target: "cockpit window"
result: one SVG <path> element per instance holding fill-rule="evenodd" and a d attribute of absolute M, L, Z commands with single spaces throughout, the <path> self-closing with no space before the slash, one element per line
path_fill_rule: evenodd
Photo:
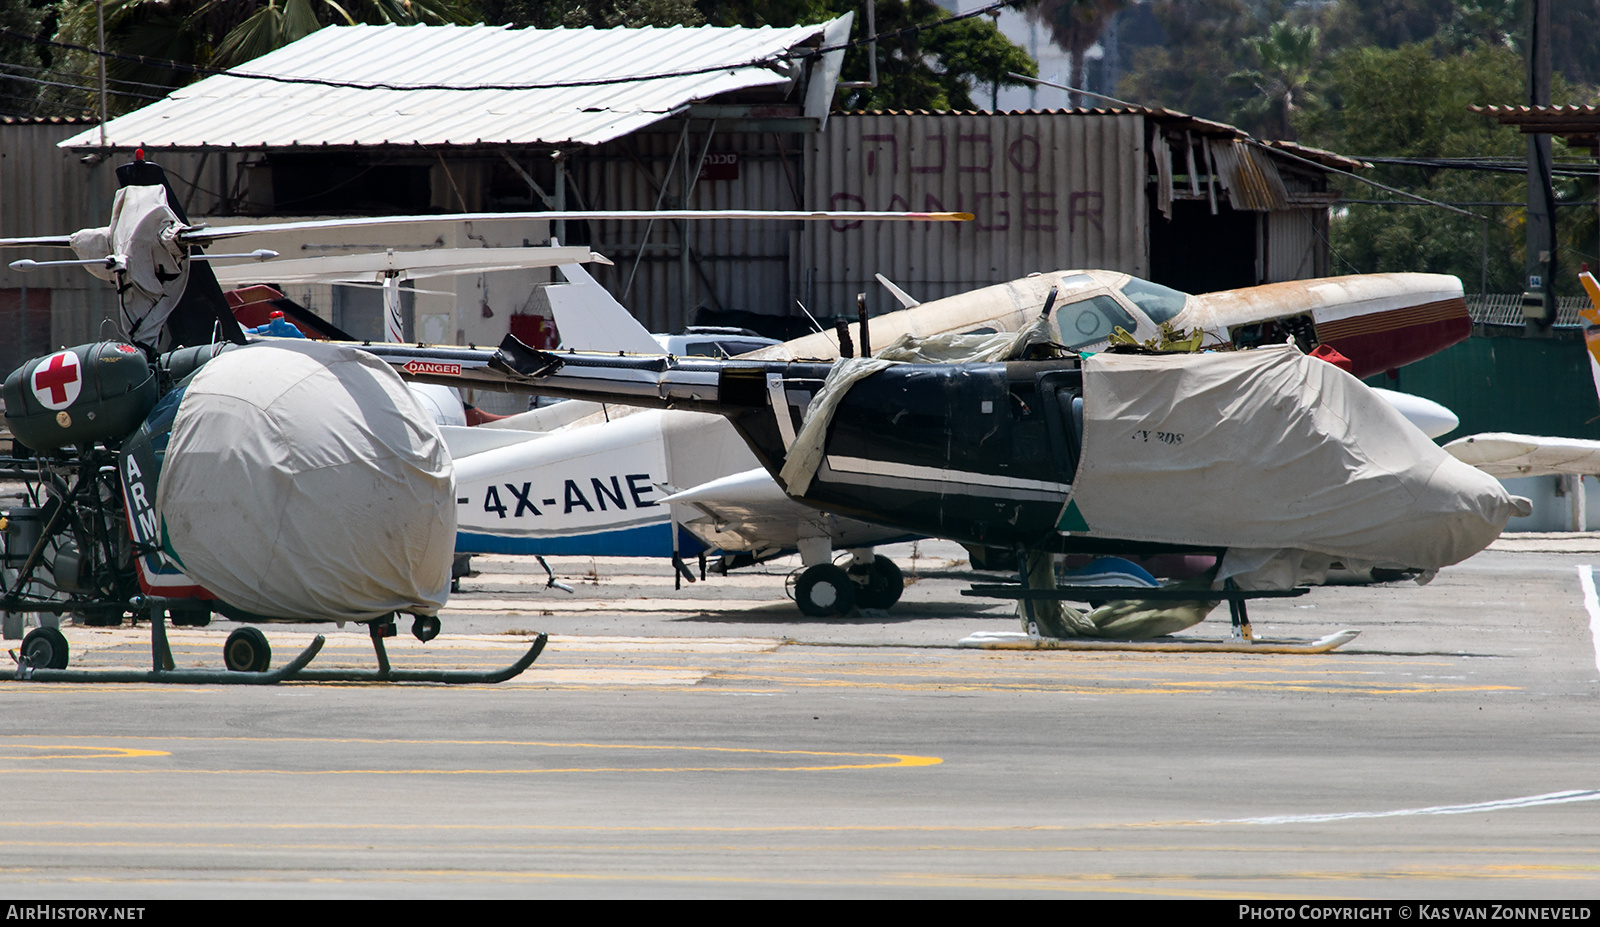
<path fill-rule="evenodd" d="M 1168 321 L 1183 309 L 1188 295 L 1164 286 L 1137 278 L 1130 278 L 1121 291 L 1157 324 Z"/>
<path fill-rule="evenodd" d="M 1105 341 L 1116 327 L 1120 326 L 1131 334 L 1136 330 L 1136 322 L 1112 297 L 1099 295 L 1058 307 L 1055 311 L 1057 329 L 1060 334 L 1062 343 L 1071 348 L 1081 348 Z"/>

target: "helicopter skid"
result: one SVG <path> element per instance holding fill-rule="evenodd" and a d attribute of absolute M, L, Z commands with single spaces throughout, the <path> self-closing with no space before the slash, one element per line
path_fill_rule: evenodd
<path fill-rule="evenodd" d="M 1243 640 L 1234 638 L 1217 639 L 1164 637 L 1142 640 L 1075 639 L 1033 638 L 1023 632 L 979 632 L 960 641 L 958 647 L 999 650 L 1034 650 L 1245 653 L 1262 654 L 1315 654 L 1329 652 L 1355 639 L 1360 631 L 1345 629 L 1315 640 L 1291 639 L 1278 640 L 1268 639 Z"/>

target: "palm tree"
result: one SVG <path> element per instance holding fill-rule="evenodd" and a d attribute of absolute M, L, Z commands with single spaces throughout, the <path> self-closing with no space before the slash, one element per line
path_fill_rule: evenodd
<path fill-rule="evenodd" d="M 1083 89 L 1087 77 L 1087 53 L 1098 41 L 1106 25 L 1128 4 L 1128 0 L 1040 0 L 1027 9 L 1027 17 L 1049 28 L 1052 42 L 1068 54 L 1071 73 L 1070 86 Z M 1083 96 L 1073 92 L 1070 98 L 1072 107 L 1083 107 Z"/>
<path fill-rule="evenodd" d="M 1315 26 L 1296 27 L 1282 22 L 1271 26 L 1266 36 L 1249 40 L 1245 43 L 1260 64 L 1257 68 L 1238 71 L 1228 77 L 1231 81 L 1251 84 L 1258 93 L 1237 107 L 1235 119 L 1257 123 L 1270 137 L 1291 140 L 1296 137 L 1291 122 L 1291 114 L 1313 99 L 1308 88 L 1318 62 L 1319 32 Z"/>

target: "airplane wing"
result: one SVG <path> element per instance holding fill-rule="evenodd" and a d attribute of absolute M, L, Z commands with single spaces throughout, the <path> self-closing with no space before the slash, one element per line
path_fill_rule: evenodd
<path fill-rule="evenodd" d="M 277 283 L 311 283 L 367 280 L 390 275 L 413 278 L 547 267 L 593 261 L 610 264 L 609 260 L 585 247 L 509 247 L 505 248 L 452 248 L 421 251 L 389 251 L 325 256 L 273 261 L 269 264 L 248 264 L 212 267 L 221 286 L 230 287 L 265 281 Z"/>
<path fill-rule="evenodd" d="M 1551 475 L 1600 475 L 1600 441 L 1503 433 L 1486 433 L 1461 438 L 1446 444 L 1444 449 L 1457 458 L 1497 478 Z"/>
<path fill-rule="evenodd" d="M 835 549 L 883 544 L 905 537 L 904 533 L 815 509 L 786 496 L 766 470 L 758 468 L 710 481 L 675 493 L 661 500 L 701 513 L 701 517 L 679 522 L 712 548 L 756 552 L 796 548 L 801 537 L 829 536 Z"/>

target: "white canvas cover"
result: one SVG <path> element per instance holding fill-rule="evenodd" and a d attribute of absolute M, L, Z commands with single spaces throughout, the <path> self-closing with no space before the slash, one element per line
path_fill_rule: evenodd
<path fill-rule="evenodd" d="M 71 245 L 81 260 L 115 259 L 126 265 L 124 276 L 128 289 L 121 295 L 130 341 L 154 345 L 164 323 L 181 298 L 188 281 L 189 265 L 187 248 L 176 240 L 176 235 L 184 226 L 169 205 L 164 186 L 135 185 L 120 188 L 115 195 L 110 223 L 106 227 L 80 230 L 71 236 Z M 89 273 L 106 280 L 114 280 L 114 273 L 103 266 L 87 265 Z"/>
<path fill-rule="evenodd" d="M 1218 544 L 1261 553 L 1301 551 L 1349 562 L 1434 570 L 1474 555 L 1497 537 L 1513 513 L 1526 514 L 1527 502 L 1508 495 L 1496 480 L 1450 456 L 1359 380 L 1331 365 L 1286 346 L 1231 353 L 1154 356 L 1096 354 L 1084 361 L 1084 448 L 1072 498 L 1091 531 L 1098 535 L 1183 544 Z"/>
<path fill-rule="evenodd" d="M 455 482 L 452 463 L 437 428 L 390 366 L 355 348 L 279 340 L 225 352 L 202 367 L 190 381 L 174 422 L 156 499 L 170 545 L 186 574 L 227 603 L 262 616 L 319 620 L 368 620 L 395 611 L 434 614 L 447 599 L 456 526 Z"/>

